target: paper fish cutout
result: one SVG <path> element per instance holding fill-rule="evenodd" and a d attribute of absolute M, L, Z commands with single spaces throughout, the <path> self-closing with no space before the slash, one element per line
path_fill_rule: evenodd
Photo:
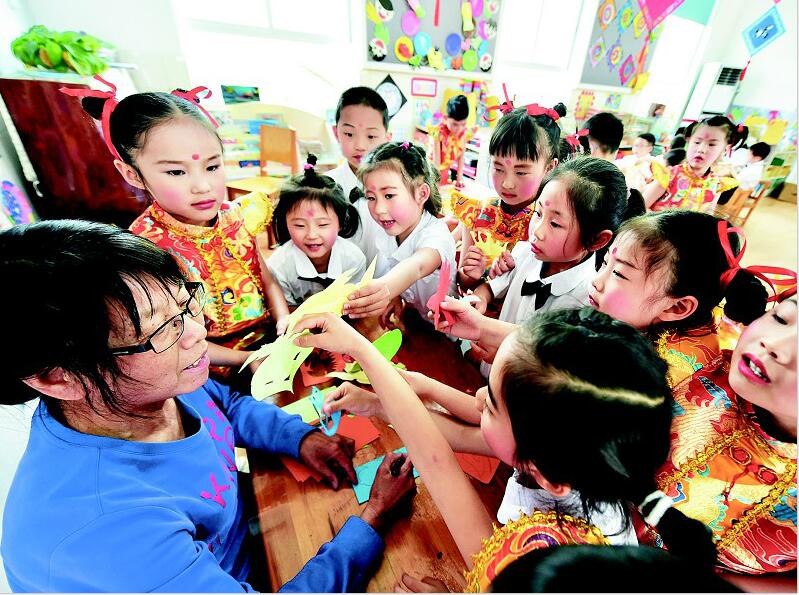
<path fill-rule="evenodd" d="M 337 411 L 330 415 L 323 413 L 322 408 L 324 401 L 324 395 L 329 389 L 324 392 L 313 386 L 309 398 L 318 413 L 318 417 L 322 430 L 326 435 L 331 436 L 337 432 L 342 415 L 341 411 Z"/>
<path fill-rule="evenodd" d="M 308 314 L 318 314 L 328 312 L 341 316 L 344 304 L 351 293 L 373 281 L 376 264 L 376 256 L 365 272 L 360 283 L 349 283 L 355 269 L 350 269 L 340 274 L 338 278 L 329 286 L 322 291 L 313 295 L 304 301 L 294 312 L 289 315 L 286 335 L 291 334 L 298 321 Z"/>
<path fill-rule="evenodd" d="M 503 253 L 507 249 L 508 241 L 502 242 L 495 239 L 491 233 L 484 231 L 473 231 L 472 236 L 475 246 L 482 251 L 486 258 L 488 267 L 492 265 L 495 259 Z"/>
<path fill-rule="evenodd" d="M 376 339 L 373 344 L 385 359 L 390 362 L 400 349 L 402 341 L 402 332 L 398 329 L 394 329 L 385 333 Z M 333 371 L 326 376 L 332 378 L 337 378 L 343 380 L 354 381 L 363 384 L 370 384 L 369 380 L 362 368 L 356 361 L 345 365 L 343 372 Z M 395 367 L 405 369 L 404 364 L 394 364 Z"/>
<path fill-rule="evenodd" d="M 372 487 L 376 476 L 377 470 L 385 457 L 381 456 L 355 468 L 356 476 L 359 484 L 352 486 L 356 496 L 359 505 L 369 500 Z M 392 451 L 396 453 L 407 453 L 405 446 Z M 419 477 L 418 471 L 413 467 L 413 477 Z"/>
<path fill-rule="evenodd" d="M 286 333 L 275 341 L 262 347 L 250 355 L 242 366 L 241 370 L 257 359 L 268 359 L 258 367 L 252 379 L 251 386 L 252 396 L 258 400 L 262 400 L 282 391 L 292 391 L 294 376 L 302 363 L 314 348 L 305 348 L 296 346 L 293 341 L 299 334 L 291 334 Z"/>
<path fill-rule="evenodd" d="M 436 292 L 428 299 L 427 308 L 433 312 L 433 322 L 436 330 L 439 330 L 442 316 L 450 326 L 455 321 L 449 311 L 441 309 L 440 305 L 448 294 L 451 280 L 450 277 L 451 266 L 449 261 L 444 259 L 439 270 L 439 282 Z"/>

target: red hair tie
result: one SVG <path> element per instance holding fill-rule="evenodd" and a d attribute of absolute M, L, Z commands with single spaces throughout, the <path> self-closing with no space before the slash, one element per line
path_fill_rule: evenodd
<path fill-rule="evenodd" d="M 567 136 L 565 139 L 570 145 L 576 149 L 580 148 L 579 138 L 588 135 L 588 128 L 584 128 L 571 135 Z"/>
<path fill-rule="evenodd" d="M 186 92 L 178 89 L 172 91 L 171 94 L 196 104 L 197 106 L 205 115 L 208 118 L 215 128 L 218 128 L 218 124 L 205 108 L 200 103 L 200 93 L 205 93 L 203 98 L 206 99 L 210 98 L 212 94 L 211 90 L 204 86 L 198 86 Z"/>
<path fill-rule="evenodd" d="M 796 293 L 797 273 L 785 268 L 762 265 L 746 267 L 739 266 L 746 248 L 746 239 L 742 229 L 728 225 L 726 221 L 718 221 L 718 228 L 719 240 L 730 268 L 720 276 L 721 289 L 723 293 L 739 271 L 744 270 L 764 281 L 771 289 L 774 295 L 768 298 L 769 302 L 779 301 Z M 729 239 L 729 233 L 737 233 L 743 241 L 739 254 L 735 257 Z M 786 287 L 787 289 L 779 293 L 774 286 Z M 786 277 L 781 279 L 775 276 Z"/>
<path fill-rule="evenodd" d="M 505 102 L 501 104 L 494 106 L 487 107 L 485 111 L 500 110 L 503 114 L 504 115 L 510 112 L 514 109 L 514 106 L 508 95 L 505 83 L 503 83 L 502 87 L 505 98 Z"/>
<path fill-rule="evenodd" d="M 123 162 L 112 142 L 110 135 L 110 115 L 119 103 L 116 97 L 117 87 L 96 74 L 93 78 L 102 83 L 110 89 L 107 91 L 103 91 L 91 89 L 73 88 L 62 87 L 58 90 L 67 95 L 77 97 L 90 97 L 101 98 L 106 100 L 103 106 L 101 121 L 101 132 L 105 143 L 114 158 Z"/>
<path fill-rule="evenodd" d="M 742 133 L 744 128 L 744 126 L 743 124 L 739 124 L 737 128 L 738 133 Z"/>
<path fill-rule="evenodd" d="M 550 117 L 553 121 L 557 121 L 561 116 L 553 109 L 543 107 L 536 103 L 523 106 L 526 108 L 528 115 L 533 116 L 542 115 L 546 115 Z"/>

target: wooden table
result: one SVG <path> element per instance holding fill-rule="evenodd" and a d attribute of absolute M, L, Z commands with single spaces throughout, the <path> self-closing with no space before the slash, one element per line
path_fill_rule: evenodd
<path fill-rule="evenodd" d="M 336 491 L 311 479 L 299 484 L 275 457 L 250 451 L 250 464 L 272 589 L 276 590 L 295 575 L 323 544 L 331 539 L 350 516 L 359 514 L 364 506 L 358 505 L 353 490 L 345 486 Z M 453 591 L 463 591 L 462 575 L 465 565 L 449 532 L 423 481 L 419 478 L 411 516 L 397 521 L 385 536 L 386 548 L 382 563 L 368 585 L 369 592 L 391 592 L 404 571 L 417 576 L 433 576 L 443 581 Z M 406 327 L 398 359 L 410 370 L 415 370 L 472 394 L 485 383 L 478 371 L 463 359 L 459 347 L 414 314 L 403 317 Z M 401 446 L 402 442 L 392 428 L 377 418 L 372 419 L 382 436 L 356 453 L 354 465 L 360 465 Z M 492 516 L 498 509 L 511 469 L 502 463 L 488 486 L 471 479 Z M 299 372 L 295 379 L 295 395 L 281 393 L 275 403 L 282 406 L 308 394 L 310 389 L 302 387 Z M 380 332 L 373 327 L 360 329 L 371 339 Z"/>

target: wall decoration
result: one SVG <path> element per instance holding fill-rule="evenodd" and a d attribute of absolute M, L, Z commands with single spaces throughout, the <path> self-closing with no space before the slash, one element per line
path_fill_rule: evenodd
<path fill-rule="evenodd" d="M 589 109 L 593 106 L 595 99 L 595 94 L 593 91 L 585 90 L 581 90 L 577 100 L 573 114 L 574 120 L 583 120 L 587 117 Z"/>
<path fill-rule="evenodd" d="M 490 72 L 493 66 L 501 0 L 448 0 L 444 2 L 440 0 L 364 0 L 366 15 L 367 64 L 377 62 L 408 65 L 411 69 L 426 66 L 439 70 L 457 70 Z"/>
<path fill-rule="evenodd" d="M 743 31 L 743 37 L 750 55 L 753 56 L 773 41 L 784 33 L 786 29 L 776 6 L 774 6 Z"/>
<path fill-rule="evenodd" d="M 637 0 L 646 22 L 647 27 L 650 31 L 659 25 L 664 19 L 678 8 L 685 0 Z"/>
<path fill-rule="evenodd" d="M 260 102 L 259 88 L 252 86 L 221 85 L 224 104 L 231 104 L 247 102 Z"/>
<path fill-rule="evenodd" d="M 605 101 L 605 108 L 613 110 L 617 110 L 620 108 L 622 97 L 622 93 L 609 93 Z"/>
<path fill-rule="evenodd" d="M 417 97 L 434 97 L 437 95 L 438 83 L 437 79 L 431 78 L 415 77 L 411 79 L 411 95 Z"/>
<path fill-rule="evenodd" d="M 30 202 L 21 189 L 12 182 L 8 180 L 2 180 L 0 187 L 0 212 L 4 217 L 4 223 L 10 222 L 16 225 L 28 224 L 38 221 L 38 218 L 32 207 Z M 4 228 L 9 227 L 5 224 Z"/>
<path fill-rule="evenodd" d="M 387 75 L 385 78 L 375 89 L 385 101 L 388 109 L 389 117 L 392 117 L 400 110 L 407 100 L 391 76 Z"/>
<path fill-rule="evenodd" d="M 649 30 L 645 13 L 634 0 L 602 0 L 599 5 L 591 36 L 594 41 L 589 47 L 584 62 L 581 78 L 581 84 L 596 85 L 619 88 L 624 87 L 639 91 L 648 81 L 647 71 L 663 24 L 656 25 L 653 30 Z M 653 11 L 652 3 L 647 3 L 649 10 Z"/>
<path fill-rule="evenodd" d="M 735 122 L 742 123 L 750 128 L 750 146 L 753 138 L 776 146 L 797 145 L 797 135 L 799 128 L 797 121 L 797 111 L 791 110 L 771 110 L 764 108 L 740 105 L 733 105 L 730 109 L 730 114 Z"/>

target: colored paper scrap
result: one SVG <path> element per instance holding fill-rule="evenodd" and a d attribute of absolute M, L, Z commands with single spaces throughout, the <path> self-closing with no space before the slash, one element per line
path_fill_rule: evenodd
<path fill-rule="evenodd" d="M 442 310 L 440 306 L 449 292 L 451 281 L 451 266 L 449 261 L 444 259 L 439 270 L 439 280 L 437 290 L 428 300 L 426 305 L 429 310 L 433 312 L 433 321 L 435 329 L 438 330 L 441 323 L 443 323 L 442 316 L 450 326 L 454 321 L 452 314 L 446 310 Z"/>
<path fill-rule="evenodd" d="M 463 471 L 472 477 L 484 484 L 490 483 L 499 465 L 500 461 L 496 458 L 475 454 L 455 452 L 455 456 Z"/>
<path fill-rule="evenodd" d="M 358 484 L 353 487 L 358 503 L 361 504 L 369 500 L 372 486 L 374 483 L 377 471 L 385 456 L 381 456 L 355 468 Z M 392 451 L 396 453 L 407 453 L 405 446 Z M 419 477 L 418 471 L 414 467 L 413 472 L 414 478 Z"/>
<path fill-rule="evenodd" d="M 300 461 L 286 456 L 280 456 L 281 461 L 297 482 L 303 482 L 312 477 L 317 481 L 321 481 L 321 476 L 312 471 Z"/>
<path fill-rule="evenodd" d="M 329 382 L 330 378 L 324 374 L 320 375 L 316 375 L 312 374 L 313 362 L 309 362 L 310 359 L 316 359 L 325 370 L 336 371 L 343 371 L 345 367 L 346 362 L 344 358 L 341 354 L 328 352 L 316 351 L 301 365 L 300 370 L 302 381 L 304 386 L 309 387 L 324 383 Z"/>
<path fill-rule="evenodd" d="M 376 339 L 373 344 L 376 348 L 386 360 L 390 361 L 398 352 L 402 342 L 402 335 L 400 329 L 394 329 L 385 333 Z M 356 362 L 345 365 L 343 372 L 334 371 L 326 375 L 330 378 L 336 378 L 348 381 L 354 381 L 363 384 L 371 384 L 362 367 Z M 395 367 L 404 368 L 405 366 L 401 364 L 394 364 Z"/>
<path fill-rule="evenodd" d="M 342 414 L 341 411 L 336 411 L 329 415 L 324 413 L 322 409 L 324 401 L 325 395 L 330 389 L 326 389 L 324 392 L 319 390 L 315 385 L 311 390 L 309 398 L 315 408 L 318 412 L 318 419 L 322 430 L 326 435 L 331 436 L 335 434 L 338 430 Z"/>
<path fill-rule="evenodd" d="M 300 415 L 304 422 L 312 425 L 318 423 L 319 423 L 319 413 L 308 396 L 280 408 L 286 413 L 293 415 Z"/>

